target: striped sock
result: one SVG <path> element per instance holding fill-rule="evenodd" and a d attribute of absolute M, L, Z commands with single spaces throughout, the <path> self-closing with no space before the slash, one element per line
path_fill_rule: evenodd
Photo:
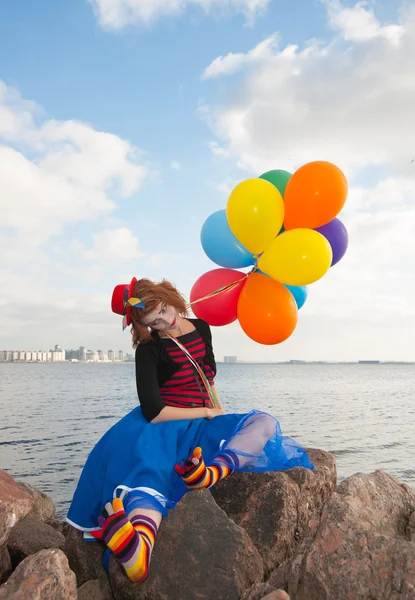
<path fill-rule="evenodd" d="M 115 498 L 112 504 L 107 504 L 103 516 L 98 518 L 101 528 L 100 532 L 92 532 L 93 536 L 105 542 L 126 572 L 129 579 L 136 583 L 143 583 L 148 575 L 150 559 L 157 531 L 157 525 L 152 519 L 143 515 L 135 515 L 130 522 L 125 512 L 121 499 Z"/>
<path fill-rule="evenodd" d="M 226 478 L 232 472 L 239 462 L 237 455 L 229 449 L 216 457 L 210 466 L 206 467 L 202 456 L 202 452 L 201 448 L 196 448 L 190 457 L 183 463 L 176 465 L 175 469 L 181 476 L 187 488 L 191 490 L 196 489 L 209 488 L 216 484 L 219 480 Z"/>

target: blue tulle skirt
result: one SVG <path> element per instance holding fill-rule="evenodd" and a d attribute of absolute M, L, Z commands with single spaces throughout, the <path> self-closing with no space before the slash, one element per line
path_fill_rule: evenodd
<path fill-rule="evenodd" d="M 269 414 L 259 411 L 252 411 L 246 414 L 226 414 L 210 420 L 206 419 L 170 421 L 153 424 L 148 422 L 143 416 L 140 408 L 135 408 L 108 431 L 91 451 L 80 477 L 67 517 L 68 522 L 78 529 L 88 532 L 98 528 L 98 518 L 107 502 L 118 496 L 126 500 L 133 498 L 134 508 L 139 507 L 157 510 L 165 516 L 188 490 L 174 468 L 176 464 L 187 459 L 197 445 L 202 448 L 204 460 L 207 465 L 227 447 L 239 456 L 238 471 L 278 471 L 300 466 L 312 469 L 312 464 L 305 450 L 294 440 L 282 435 L 279 422 Z"/>

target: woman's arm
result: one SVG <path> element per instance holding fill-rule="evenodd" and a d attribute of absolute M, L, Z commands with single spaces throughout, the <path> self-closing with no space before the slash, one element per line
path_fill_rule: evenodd
<path fill-rule="evenodd" d="M 186 419 L 195 420 L 193 419 L 206 418 L 210 419 L 217 415 L 218 417 L 218 413 L 213 410 L 206 407 L 194 408 L 180 408 L 165 406 L 158 414 L 155 418 L 151 420 L 151 423 L 157 423 L 165 421 L 169 421 Z M 219 414 L 223 414 L 222 412 Z"/>
<path fill-rule="evenodd" d="M 143 415 L 149 422 L 158 416 L 165 406 L 161 398 L 157 375 L 158 352 L 155 344 L 151 342 L 138 345 L 136 349 L 136 376 L 137 392 Z"/>

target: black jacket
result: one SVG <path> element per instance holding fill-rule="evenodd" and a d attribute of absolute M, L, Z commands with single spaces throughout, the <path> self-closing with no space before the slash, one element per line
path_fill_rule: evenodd
<path fill-rule="evenodd" d="M 160 389 L 180 368 L 179 364 L 175 363 L 164 346 L 158 334 L 154 331 L 151 341 L 138 345 L 135 352 L 136 372 L 137 392 L 144 417 L 149 421 L 155 418 L 165 406 L 161 398 Z M 206 321 L 199 319 L 188 319 L 195 327 L 201 336 L 206 346 L 206 355 L 203 361 L 216 372 L 216 364 L 212 346 L 212 339 L 210 327 Z"/>

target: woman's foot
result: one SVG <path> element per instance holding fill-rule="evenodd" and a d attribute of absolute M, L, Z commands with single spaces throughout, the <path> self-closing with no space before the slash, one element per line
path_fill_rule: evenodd
<path fill-rule="evenodd" d="M 107 503 L 103 515 L 97 518 L 102 530 L 92 533 L 93 537 L 103 540 L 113 553 L 131 581 L 138 583 L 144 582 L 148 575 L 148 570 L 154 541 L 157 531 L 157 526 L 153 520 L 148 517 L 140 518 L 140 514 L 134 517 L 134 525 L 127 517 L 121 499 L 117 498 L 111 503 Z"/>
<path fill-rule="evenodd" d="M 209 488 L 216 484 L 219 480 L 226 478 L 234 469 L 238 464 L 238 458 L 236 454 L 230 450 L 225 451 L 216 457 L 210 466 L 206 467 L 202 455 L 202 449 L 197 447 L 187 460 L 175 466 L 176 472 L 180 474 L 187 488 L 191 490 L 198 489 Z"/>

